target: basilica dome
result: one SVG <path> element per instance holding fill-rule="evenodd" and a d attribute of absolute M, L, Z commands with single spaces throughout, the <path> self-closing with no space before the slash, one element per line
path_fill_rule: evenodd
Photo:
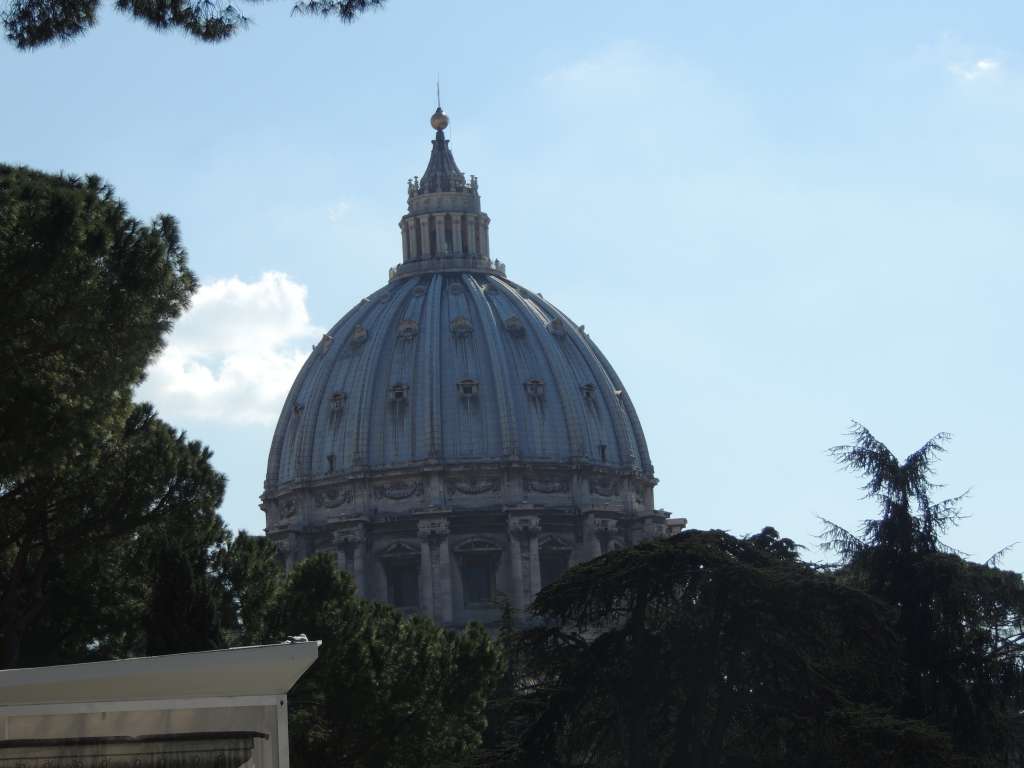
<path fill-rule="evenodd" d="M 333 551 L 361 594 L 456 625 L 471 619 L 494 620 L 502 597 L 522 609 L 537 590 L 571 564 L 662 531 L 665 515 L 653 508 L 654 473 L 638 416 L 622 381 L 585 331 L 546 299 L 506 278 L 505 264 L 490 256 L 489 218 L 481 209 L 477 179 L 460 172 L 444 135 L 449 119 L 438 107 L 430 122 L 436 133 L 426 171 L 408 182 L 408 211 L 400 223 L 403 257 L 385 286 L 362 299 L 323 336 L 300 371 L 285 402 L 271 445 L 263 502 L 268 534 L 279 545 L 287 566 L 316 551 Z"/>

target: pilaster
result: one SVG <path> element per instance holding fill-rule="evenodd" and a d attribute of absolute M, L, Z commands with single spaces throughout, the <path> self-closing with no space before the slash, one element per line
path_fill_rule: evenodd
<path fill-rule="evenodd" d="M 452 619 L 451 561 L 448 540 L 450 529 L 448 519 L 443 516 L 433 516 L 417 520 L 418 533 L 421 543 L 420 586 L 422 612 L 442 623 L 450 623 Z M 435 545 L 438 551 L 437 568 L 434 567 L 433 549 Z"/>
<path fill-rule="evenodd" d="M 434 257 L 438 254 L 431 252 L 429 230 L 430 223 L 429 216 L 418 216 L 419 234 L 421 245 L 422 258 L 429 258 Z"/>
<path fill-rule="evenodd" d="M 361 597 L 367 597 L 364 567 L 364 554 L 366 538 L 365 529 L 365 523 L 359 522 L 347 524 L 334 530 L 332 535 L 337 554 L 337 559 L 339 567 L 349 573 L 353 580 L 357 594 Z"/>
<path fill-rule="evenodd" d="M 479 217 L 474 215 L 467 217 L 467 225 L 468 253 L 472 256 L 478 255 L 477 234 L 477 229 Z"/>
<path fill-rule="evenodd" d="M 611 541 L 618 534 L 618 520 L 607 517 L 600 517 L 592 513 L 590 517 L 590 529 L 591 533 L 590 550 L 590 557 L 599 557 L 609 551 Z"/>
<path fill-rule="evenodd" d="M 453 251 L 456 256 L 463 256 L 462 225 L 463 215 L 460 213 L 452 213 L 452 220 L 453 246 Z"/>
<path fill-rule="evenodd" d="M 447 256 L 447 246 L 445 234 L 444 219 L 444 214 L 437 214 L 431 217 L 434 228 L 436 240 L 436 251 L 435 256 L 442 257 Z"/>
<path fill-rule="evenodd" d="M 508 521 L 513 584 L 513 608 L 522 611 L 529 604 L 540 589 L 540 568 L 538 538 L 541 531 L 540 518 L 535 514 L 511 514 Z M 524 572 L 523 551 L 525 547 L 527 557 Z"/>

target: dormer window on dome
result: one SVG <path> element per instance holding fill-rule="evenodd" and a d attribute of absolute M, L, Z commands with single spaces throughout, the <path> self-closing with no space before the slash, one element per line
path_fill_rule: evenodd
<path fill-rule="evenodd" d="M 361 347 L 366 341 L 368 337 L 368 331 L 361 325 L 356 325 L 350 337 L 349 343 L 354 348 Z"/>
<path fill-rule="evenodd" d="M 505 318 L 504 325 L 507 332 L 514 337 L 522 337 L 525 333 L 525 328 L 519 317 L 513 315 Z"/>
<path fill-rule="evenodd" d="M 458 391 L 461 397 L 466 399 L 475 397 L 479 392 L 479 383 L 476 379 L 467 378 L 459 381 L 457 384 Z"/>
<path fill-rule="evenodd" d="M 396 383 L 391 386 L 388 391 L 389 400 L 393 403 L 399 404 L 408 401 L 409 386 L 402 383 Z"/>
<path fill-rule="evenodd" d="M 540 379 L 529 379 L 524 385 L 527 395 L 533 399 L 542 399 L 544 396 L 544 382 Z"/>
<path fill-rule="evenodd" d="M 400 339 L 407 340 L 413 339 L 418 335 L 419 327 L 417 320 L 406 319 L 399 322 L 397 335 Z"/>
<path fill-rule="evenodd" d="M 463 316 L 458 316 L 450 322 L 450 330 L 453 336 L 457 338 L 466 338 L 472 334 L 473 328 L 469 320 Z"/>

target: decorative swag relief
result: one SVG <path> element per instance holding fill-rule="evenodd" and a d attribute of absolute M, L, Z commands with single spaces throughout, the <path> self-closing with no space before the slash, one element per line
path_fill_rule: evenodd
<path fill-rule="evenodd" d="M 500 486 L 499 481 L 495 478 L 474 478 L 467 480 L 456 480 L 450 481 L 447 485 L 447 492 L 451 495 L 461 494 L 474 495 L 498 491 Z"/>
<path fill-rule="evenodd" d="M 546 494 L 565 493 L 569 490 L 566 481 L 558 479 L 527 479 L 524 483 L 526 490 Z"/>
<path fill-rule="evenodd" d="M 394 500 L 401 500 L 409 498 L 413 496 L 422 496 L 423 492 L 423 483 L 419 480 L 414 482 L 399 482 L 377 486 L 374 489 L 374 494 L 376 498 L 386 498 Z"/>

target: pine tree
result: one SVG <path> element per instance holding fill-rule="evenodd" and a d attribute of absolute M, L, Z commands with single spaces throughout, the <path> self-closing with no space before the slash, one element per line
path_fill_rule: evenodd
<path fill-rule="evenodd" d="M 9 0 L 7 8 L 0 14 L 0 18 L 8 40 L 21 49 L 31 49 L 54 42 L 67 42 L 80 36 L 97 23 L 100 4 L 98 0 Z M 227 39 L 249 26 L 251 21 L 236 4 L 198 0 L 115 0 L 115 9 L 160 30 L 177 30 L 203 42 L 216 42 Z M 294 14 L 337 18 L 345 23 L 350 23 L 367 10 L 381 7 L 386 0 L 295 0 L 292 9 Z"/>
<path fill-rule="evenodd" d="M 951 733 L 960 751 L 982 757 L 1002 756 L 1019 748 L 1017 714 L 1024 706 L 1024 586 L 1020 574 L 1000 570 L 992 563 L 972 563 L 945 546 L 939 537 L 960 519 L 963 495 L 935 502 L 933 472 L 949 435 L 941 432 L 901 462 L 861 424 L 852 424 L 852 443 L 830 449 L 839 464 L 864 476 L 866 496 L 880 504 L 880 516 L 866 520 L 858 536 L 826 520 L 826 544 L 840 555 L 844 579 L 882 598 L 896 610 L 902 660 L 906 669 L 906 685 L 900 712 L 907 717 L 923 718 Z"/>

